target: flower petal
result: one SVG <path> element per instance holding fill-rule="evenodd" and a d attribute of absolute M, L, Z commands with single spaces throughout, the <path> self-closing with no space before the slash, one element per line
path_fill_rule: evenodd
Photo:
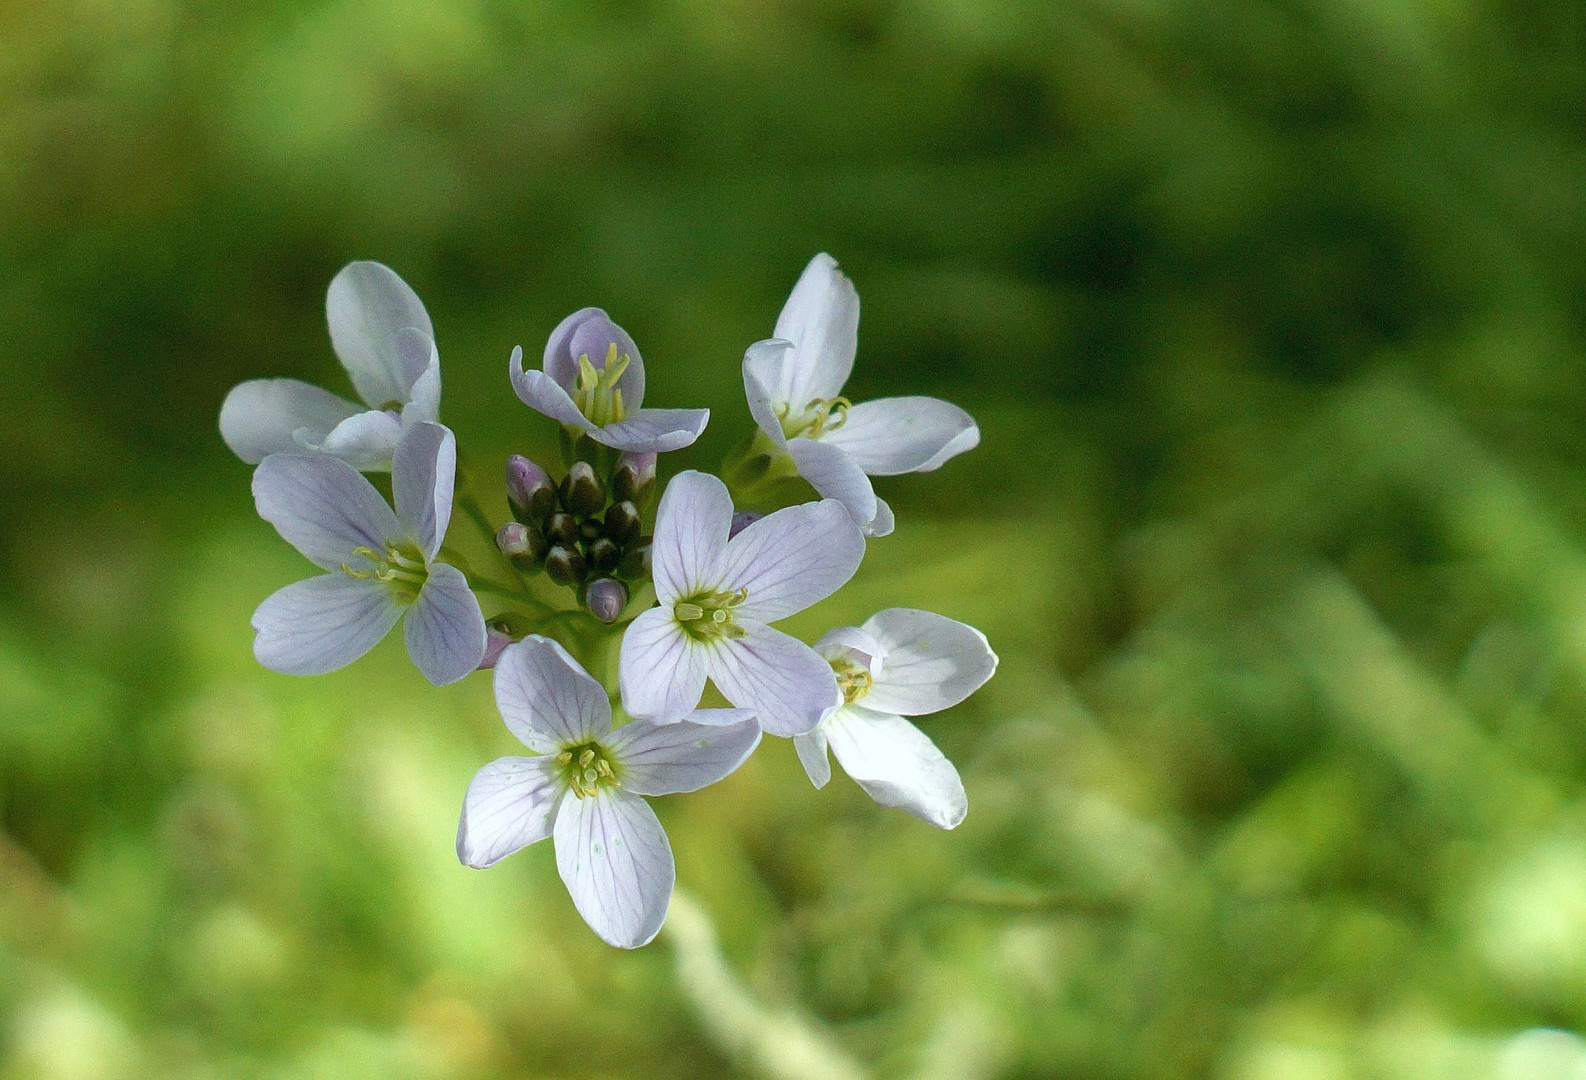
<path fill-rule="evenodd" d="M 789 441 L 788 450 L 801 476 L 824 497 L 840 501 L 847 509 L 855 524 L 862 529 L 874 523 L 878 510 L 878 501 L 870 480 L 856 462 L 839 447 L 806 438 L 796 438 Z"/>
<path fill-rule="evenodd" d="M 222 406 L 219 422 L 222 437 L 230 449 L 246 462 L 256 464 L 269 454 L 297 452 L 304 446 L 295 435 L 300 431 L 312 442 L 319 442 L 342 421 L 362 411 L 360 407 L 316 386 L 294 379 L 253 379 L 238 385 L 229 392 Z"/>
<path fill-rule="evenodd" d="M 890 506 L 885 500 L 878 497 L 876 517 L 867 525 L 862 527 L 864 535 L 871 538 L 878 538 L 888 536 L 894 531 L 895 523 L 893 512 Z"/>
<path fill-rule="evenodd" d="M 593 440 L 606 446 L 623 451 L 653 453 L 668 452 L 689 446 L 702 434 L 709 420 L 709 409 L 640 409 L 621 421 L 600 428 L 590 427 L 588 433 Z"/>
<path fill-rule="evenodd" d="M 745 710 L 729 710 L 740 714 L 740 720 L 724 725 L 697 723 L 687 719 L 666 725 L 637 719 L 616 730 L 604 743 L 613 752 L 622 789 L 638 795 L 655 796 L 691 792 L 721 780 L 738 768 L 759 744 L 762 729 Z"/>
<path fill-rule="evenodd" d="M 725 638 L 704 648 L 710 678 L 728 700 L 738 707 L 752 710 L 766 733 L 786 737 L 807 733 L 817 727 L 823 716 L 842 701 L 831 666 L 809 646 L 788 635 L 756 622 L 739 619 L 737 624 L 745 635 L 738 638 Z"/>
<path fill-rule="evenodd" d="M 591 317 L 605 317 L 605 311 L 595 307 L 587 307 L 578 310 L 565 317 L 553 330 L 548 338 L 542 361 L 542 370 L 556 383 L 570 393 L 576 386 L 578 371 L 576 356 L 571 350 L 572 337 L 581 325 Z"/>
<path fill-rule="evenodd" d="M 675 866 L 667 838 L 653 811 L 641 797 L 616 789 L 608 789 L 582 800 L 570 791 L 564 796 L 554 825 L 557 866 L 576 908 L 594 932 L 612 946 L 636 949 L 653 939 L 663 924 L 675 878 Z"/>
<path fill-rule="evenodd" d="M 420 361 L 399 346 L 398 336 L 403 329 L 414 328 L 433 340 L 435 332 L 423 305 L 411 288 L 394 272 L 378 262 L 360 261 L 348 264 L 334 278 L 327 292 L 327 315 L 333 347 L 363 399 L 375 410 L 409 402 L 414 382 L 422 375 L 427 356 Z"/>
<path fill-rule="evenodd" d="M 437 686 L 457 681 L 478 668 L 485 651 L 487 633 L 480 607 L 462 572 L 453 566 L 437 562 L 431 565 L 428 577 L 417 600 L 408 611 L 404 625 L 404 638 L 411 659 L 428 680 Z"/>
<path fill-rule="evenodd" d="M 399 345 L 402 349 L 414 352 L 424 360 L 421 373 L 412 385 L 410 399 L 401 411 L 404 425 L 420 422 L 434 422 L 438 420 L 441 391 L 441 381 L 439 355 L 434 341 L 415 328 L 408 328 L 399 333 Z"/>
<path fill-rule="evenodd" d="M 523 369 L 521 347 L 515 347 L 509 359 L 509 377 L 520 400 L 542 414 L 568 427 L 579 429 L 587 429 L 593 426 L 583 415 L 566 390 L 543 371 Z"/>
<path fill-rule="evenodd" d="M 774 398 L 774 388 L 781 387 L 783 367 L 789 362 L 788 355 L 792 349 L 792 343 L 779 339 L 769 339 L 752 344 L 746 351 L 743 362 L 743 376 L 748 407 L 757 425 L 777 447 L 786 449 L 787 439 L 777 413 L 777 406 L 790 404 Z"/>
<path fill-rule="evenodd" d="M 604 690 L 556 641 L 537 635 L 530 635 L 503 650 L 494 670 L 494 690 L 498 709 L 511 732 L 527 746 L 542 753 L 551 753 L 599 738 L 610 730 L 610 702 Z"/>
<path fill-rule="evenodd" d="M 391 589 L 376 581 L 334 573 L 295 582 L 275 592 L 258 606 L 250 622 L 256 632 L 254 651 L 259 662 L 273 671 L 302 675 L 323 674 L 349 665 L 378 644 L 402 616 L 404 607 Z"/>
<path fill-rule="evenodd" d="M 479 769 L 468 787 L 457 833 L 456 848 L 459 861 L 472 868 L 484 869 L 519 850 L 550 836 L 564 785 L 551 757 L 502 757 Z"/>
<path fill-rule="evenodd" d="M 880 673 L 885 656 L 885 649 L 868 630 L 860 627 L 839 627 L 829 631 L 814 644 L 814 650 L 829 661 L 845 660 L 867 671 L 874 677 Z"/>
<path fill-rule="evenodd" d="M 442 425 L 426 422 L 414 425 L 405 432 L 396 449 L 392 465 L 392 482 L 396 513 L 399 521 L 409 529 L 422 550 L 427 561 L 433 559 L 443 543 L 451 517 L 456 465 L 456 443 L 454 434 Z"/>
<path fill-rule="evenodd" d="M 809 778 L 816 789 L 822 789 L 830 780 L 831 772 L 827 740 L 822 728 L 817 728 L 815 731 L 794 737 L 793 742 L 797 755 Z"/>
<path fill-rule="evenodd" d="M 691 470 L 680 473 L 669 482 L 663 493 L 657 513 L 652 552 L 653 576 L 658 602 L 668 608 L 678 599 L 701 589 L 716 587 L 720 578 L 719 561 L 726 546 L 733 513 L 732 499 L 725 484 L 715 476 Z"/>
<path fill-rule="evenodd" d="M 359 413 L 340 423 L 320 441 L 313 442 L 307 429 L 297 432 L 297 439 L 304 449 L 343 460 L 359 471 L 388 471 L 401 433 L 401 425 L 398 417 L 386 411 L 372 410 Z"/>
<path fill-rule="evenodd" d="M 931 612 L 905 608 L 890 608 L 873 615 L 863 626 L 884 649 L 884 660 L 863 705 L 880 711 L 908 715 L 926 715 L 956 705 L 984 684 L 995 671 L 999 660 L 982 633 L 971 626 Z"/>
<path fill-rule="evenodd" d="M 800 611 L 836 591 L 854 575 L 865 554 L 865 541 L 842 505 L 833 499 L 781 509 L 748 525 L 727 544 L 719 572 L 723 590 L 747 589 L 747 598 L 737 609 L 738 615 L 759 622 L 770 622 Z"/>
<path fill-rule="evenodd" d="M 781 385 L 767 388 L 779 395 L 777 399 L 803 406 L 815 400 L 837 397 L 847 380 L 855 358 L 860 307 L 856 290 L 829 254 L 821 253 L 812 258 L 792 291 L 777 320 L 773 336 L 794 343 L 793 362 L 783 367 Z"/>
<path fill-rule="evenodd" d="M 843 448 L 867 474 L 884 476 L 935 470 L 951 458 L 975 447 L 981 441 L 978 427 L 971 416 L 956 405 L 931 397 L 915 396 L 877 399 L 850 407 L 839 426 L 820 435 L 820 440 Z"/>
<path fill-rule="evenodd" d="M 627 627 L 622 641 L 619 664 L 619 681 L 623 706 L 630 715 L 663 723 L 679 720 L 698 706 L 706 681 L 706 647 L 693 641 L 677 623 L 669 605 L 645 611 Z"/>
<path fill-rule="evenodd" d="M 255 470 L 252 486 L 259 515 L 274 526 L 283 538 L 322 569 L 334 571 L 353 558 L 352 550 L 361 546 L 381 550 L 387 540 L 400 536 L 400 528 L 393 512 L 369 481 L 348 464 L 332 457 L 292 454 L 274 454 L 265 458 Z"/>
<path fill-rule="evenodd" d="M 618 357 L 629 356 L 629 364 L 615 386 L 622 391 L 625 407 L 631 411 L 638 410 L 642 405 L 645 389 L 645 373 L 642 358 L 632 338 L 600 309 L 583 309 L 588 315 L 574 327 L 566 346 L 572 365 L 572 371 L 576 380 L 579 357 L 587 355 L 597 370 L 604 369 L 610 346 L 615 344 Z M 576 383 L 567 383 L 569 390 Z"/>
<path fill-rule="evenodd" d="M 823 727 L 832 750 L 845 771 L 880 805 L 900 808 L 942 829 L 952 829 L 963 820 L 967 809 L 967 798 L 956 769 L 925 734 L 901 717 L 849 705 L 832 716 Z"/>

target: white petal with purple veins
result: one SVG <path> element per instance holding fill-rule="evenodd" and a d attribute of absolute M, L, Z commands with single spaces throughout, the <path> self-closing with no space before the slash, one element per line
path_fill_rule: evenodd
<path fill-rule="evenodd" d="M 723 591 L 747 589 L 747 598 L 737 610 L 738 616 L 756 621 L 772 622 L 804 609 L 836 591 L 852 577 L 863 559 L 866 544 L 843 505 L 833 499 L 781 509 L 748 525 L 728 543 L 720 563 L 719 577 Z"/>
<path fill-rule="evenodd" d="M 652 550 L 653 578 L 658 601 L 664 607 L 702 588 L 715 588 L 720 576 L 718 561 L 727 543 L 733 512 L 732 499 L 724 483 L 714 476 L 690 470 L 678 474 L 667 484 L 658 509 Z"/>
<path fill-rule="evenodd" d="M 793 740 L 796 752 L 799 759 L 813 785 L 818 789 L 823 788 L 830 780 L 831 772 L 827 741 L 823 729 L 819 728 L 815 731 L 802 735 L 796 736 Z"/>
<path fill-rule="evenodd" d="M 402 410 L 402 418 L 404 425 L 422 422 L 434 422 L 438 420 L 441 394 L 441 380 L 439 354 L 434 342 L 416 329 L 409 329 L 402 332 L 401 338 L 404 348 L 415 348 L 425 359 L 421 372 L 411 387 L 409 401 Z"/>
<path fill-rule="evenodd" d="M 335 570 L 354 558 L 352 550 L 361 546 L 380 551 L 388 539 L 397 538 L 401 531 L 394 513 L 371 484 L 346 462 L 323 456 L 275 454 L 264 459 L 254 472 L 253 490 L 259 515 L 276 527 L 281 536 L 322 569 Z"/>
<path fill-rule="evenodd" d="M 805 438 L 796 438 L 789 441 L 788 450 L 801 476 L 824 497 L 840 501 L 847 509 L 855 524 L 862 528 L 870 525 L 876 517 L 878 501 L 870 479 L 853 459 L 842 449 L 824 442 Z"/>
<path fill-rule="evenodd" d="M 604 743 L 614 757 L 622 789 L 639 795 L 654 796 L 691 792 L 719 781 L 737 769 L 757 747 L 761 734 L 760 727 L 745 710 L 731 710 L 745 717 L 727 725 L 703 725 L 686 720 L 664 725 L 638 719 L 616 730 Z"/>
<path fill-rule="evenodd" d="M 392 465 L 392 482 L 396 513 L 400 522 L 408 528 L 428 560 L 433 559 L 444 541 L 451 517 L 456 464 L 456 444 L 454 434 L 442 425 L 426 422 L 410 427 L 397 446 Z"/>
<path fill-rule="evenodd" d="M 363 399 L 375 410 L 408 402 L 413 384 L 422 373 L 422 365 L 415 368 L 398 343 L 398 334 L 411 327 L 434 339 L 434 329 L 421 301 L 409 286 L 389 268 L 373 261 L 352 262 L 338 273 L 328 288 L 326 306 L 333 347 Z"/>
<path fill-rule="evenodd" d="M 995 671 L 999 660 L 982 633 L 965 624 L 931 612 L 904 608 L 890 608 L 876 614 L 863 625 L 885 651 L 885 660 L 863 705 L 880 711 L 909 715 L 925 715 L 957 705 L 985 683 Z"/>
<path fill-rule="evenodd" d="M 723 637 L 704 650 L 711 679 L 726 698 L 736 706 L 752 710 L 766 733 L 786 737 L 813 731 L 824 715 L 842 701 L 831 666 L 807 645 L 786 634 L 760 624 L 740 619 L 736 624 L 743 632 L 742 638 Z"/>
<path fill-rule="evenodd" d="M 705 429 L 709 418 L 709 409 L 639 409 L 622 420 L 600 428 L 585 424 L 591 438 L 598 443 L 619 450 L 633 452 L 667 452 L 690 446 Z"/>
<path fill-rule="evenodd" d="M 589 797 L 580 799 L 570 791 L 564 796 L 553 826 L 558 869 L 578 912 L 604 941 L 621 948 L 637 948 L 653 939 L 663 924 L 675 878 L 675 867 L 667 839 L 653 811 L 641 797 L 608 787 Z"/>
<path fill-rule="evenodd" d="M 408 611 L 404 625 L 404 637 L 411 660 L 434 685 L 443 685 L 457 681 L 478 668 L 485 651 L 487 632 L 478 602 L 461 571 L 449 564 L 432 564 L 418 599 Z"/>
<path fill-rule="evenodd" d="M 879 804 L 900 808 L 940 828 L 952 829 L 964 819 L 968 803 L 958 772 L 925 734 L 903 718 L 856 706 L 848 706 L 838 711 L 823 727 L 833 753 L 845 771 Z"/>
<path fill-rule="evenodd" d="M 541 757 L 502 757 L 478 770 L 466 793 L 456 841 L 457 856 L 463 864 L 479 870 L 490 866 L 509 855 L 552 834 L 555 814 L 565 787 L 553 758 Z"/>
<path fill-rule="evenodd" d="M 322 439 L 312 442 L 306 429 L 298 433 L 297 438 L 304 449 L 343 460 L 359 471 L 388 471 L 401 433 L 400 420 L 391 413 L 377 410 L 362 412 L 340 423 Z"/>
<path fill-rule="evenodd" d="M 979 429 L 972 417 L 958 406 L 932 397 L 915 396 L 878 399 L 851 406 L 840 425 L 820 435 L 820 441 L 843 448 L 866 474 L 886 476 L 934 470 L 953 457 L 979 445 Z"/>
<path fill-rule="evenodd" d="M 555 641 L 532 634 L 503 651 L 494 669 L 494 689 L 498 709 L 511 732 L 528 747 L 544 754 L 596 739 L 610 731 L 610 702 L 603 688 Z"/>
<path fill-rule="evenodd" d="M 614 343 L 618 359 L 625 355 L 629 357 L 629 363 L 615 384 L 622 392 L 625 407 L 630 413 L 642 407 L 645 390 L 645 372 L 642 358 L 632 337 L 609 318 L 602 309 L 583 309 L 591 313 L 574 327 L 565 347 L 570 357 L 575 380 L 580 356 L 587 356 L 598 372 L 605 369 L 610 347 Z"/>
<path fill-rule="evenodd" d="M 802 406 L 816 399 L 830 399 L 839 395 L 850 374 L 856 353 L 860 304 L 855 288 L 830 255 L 822 253 L 812 258 L 794 287 L 777 320 L 773 337 L 793 342 L 795 350 L 790 362 L 783 367 L 781 386 L 767 387 L 781 399 Z"/>
<path fill-rule="evenodd" d="M 390 588 L 379 582 L 334 573 L 295 582 L 275 592 L 258 606 L 251 620 L 256 633 L 254 652 L 259 662 L 269 669 L 288 674 L 313 675 L 337 670 L 362 657 L 383 638 L 403 615 L 404 607 Z"/>
<path fill-rule="evenodd" d="M 319 443 L 341 422 L 363 411 L 360 407 L 316 386 L 294 379 L 253 379 L 235 386 L 227 395 L 220 414 L 220 430 L 225 443 L 244 461 L 254 465 L 270 454 L 300 451 L 307 442 Z"/>
<path fill-rule="evenodd" d="M 785 448 L 787 440 L 776 410 L 778 405 L 790 405 L 784 400 L 778 400 L 774 395 L 782 383 L 782 370 L 793 347 L 792 343 L 779 339 L 769 339 L 752 344 L 746 351 L 743 363 L 743 376 L 748 407 L 759 428 L 780 448 Z M 798 408 L 803 408 L 808 402 L 799 402 Z"/>
<path fill-rule="evenodd" d="M 522 368 L 522 348 L 515 348 L 509 360 L 509 376 L 517 396 L 526 404 L 542 414 L 568 427 L 587 430 L 593 425 L 584 416 L 566 390 L 543 371 Z"/>
<path fill-rule="evenodd" d="M 698 705 L 706 681 L 707 653 L 714 647 L 693 641 L 677 622 L 669 605 L 646 610 L 627 627 L 622 641 L 619 665 L 619 681 L 623 705 L 630 715 L 665 723 L 683 718 Z"/>

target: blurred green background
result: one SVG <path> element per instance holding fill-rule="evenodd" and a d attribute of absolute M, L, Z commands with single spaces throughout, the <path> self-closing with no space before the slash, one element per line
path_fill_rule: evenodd
<path fill-rule="evenodd" d="M 1585 1067 L 1586 863 L 1586 7 L 1543 0 L 544 0 L 8 0 L 0 8 L 0 1072 L 2 1080 L 769 1076 L 1035 1080 L 1581 1080 Z M 482 676 L 432 691 L 393 641 L 337 676 L 293 680 L 255 665 L 247 616 L 261 598 L 308 567 L 252 515 L 247 470 L 222 447 L 214 422 L 226 389 L 246 377 L 287 374 L 347 391 L 323 327 L 323 289 L 350 258 L 384 260 L 416 287 L 436 322 L 447 385 L 443 416 L 486 471 L 513 449 L 549 458 L 554 433 L 509 392 L 505 358 L 582 304 L 602 304 L 641 344 L 655 405 L 710 405 L 714 421 L 692 463 L 714 463 L 748 430 L 737 365 L 816 250 L 841 259 L 865 302 L 852 397 L 937 393 L 977 414 L 985 441 L 938 473 L 879 482 L 900 520 L 846 591 L 788 626 L 807 638 L 890 605 L 925 606 L 981 626 L 1003 658 L 999 676 L 968 704 L 922 723 L 965 774 L 971 813 L 952 834 L 876 807 L 843 776 L 817 794 L 777 739 L 728 783 L 659 803 L 686 892 L 662 941 L 630 955 L 600 945 L 566 900 L 547 843 L 482 874 L 456 864 L 455 817 L 471 771 L 512 748 Z"/>

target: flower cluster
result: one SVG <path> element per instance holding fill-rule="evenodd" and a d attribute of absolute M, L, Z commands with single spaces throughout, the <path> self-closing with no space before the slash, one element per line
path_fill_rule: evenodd
<path fill-rule="evenodd" d="M 256 379 L 233 388 L 220 411 L 221 436 L 254 470 L 257 511 L 322 572 L 268 596 L 253 616 L 256 658 L 276 672 L 317 675 L 347 666 L 373 648 L 399 621 L 411 660 L 437 686 L 492 669 L 496 702 L 507 728 L 530 752 L 485 764 L 466 790 L 456 849 L 462 863 L 481 869 L 547 836 L 576 909 L 603 940 L 626 949 L 650 942 L 663 924 L 676 872 L 665 832 L 643 797 L 694 791 L 732 774 L 767 734 L 790 739 L 816 788 L 830 780 L 829 752 L 874 800 L 951 830 L 968 809 L 957 770 L 907 718 L 951 708 L 991 678 L 998 659 L 977 629 L 925 610 L 887 608 L 857 627 L 834 628 L 812 647 L 771 625 L 835 593 L 857 572 L 870 539 L 891 533 L 894 517 L 869 478 L 931 470 L 979 443 L 976 423 L 959 407 L 929 397 L 895 397 L 854 404 L 841 395 L 856 356 L 859 300 L 851 283 L 824 253 L 806 267 L 775 324 L 774 336 L 746 349 L 742 377 L 754 430 L 715 474 L 683 469 L 659 487 L 661 456 L 690 447 L 709 423 L 708 410 L 644 408 L 645 368 L 635 341 L 597 307 L 572 313 L 551 332 L 539 370 L 525 369 L 521 348 L 509 357 L 510 384 L 523 403 L 560 425 L 561 478 L 518 454 L 505 463 L 507 521 L 497 526 L 458 475 L 457 439 L 440 421 L 440 360 L 432 324 L 418 296 L 391 270 L 377 263 L 353 262 L 333 279 L 326 299 L 332 344 L 367 409 L 296 379 Z M 495 570 L 474 569 L 446 539 L 455 504 L 487 536 Z M 731 708 L 701 708 L 709 682 Z M 389 499 L 364 473 L 389 473 Z"/>

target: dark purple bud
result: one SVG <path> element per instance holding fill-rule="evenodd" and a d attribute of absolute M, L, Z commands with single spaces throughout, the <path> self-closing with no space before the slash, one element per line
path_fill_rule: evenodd
<path fill-rule="evenodd" d="M 629 547 L 618 567 L 618 573 L 621 577 L 631 580 L 650 579 L 652 572 L 652 546 L 650 537 L 643 537 L 640 543 Z"/>
<path fill-rule="evenodd" d="M 546 557 L 545 568 L 547 575 L 557 584 L 571 586 L 579 584 L 584 578 L 586 567 L 584 556 L 574 547 L 557 545 L 552 547 Z"/>
<path fill-rule="evenodd" d="M 520 455 L 512 455 L 507 459 L 505 470 L 508 501 L 515 517 L 526 524 L 537 524 L 554 508 L 555 488 L 546 472 L 534 462 Z"/>
<path fill-rule="evenodd" d="M 641 519 L 639 511 L 632 501 L 623 501 L 615 504 L 607 510 L 604 519 L 604 535 L 619 544 L 624 544 L 638 536 L 641 530 Z"/>
<path fill-rule="evenodd" d="M 612 496 L 617 501 L 630 501 L 640 505 L 645 502 L 653 489 L 656 472 L 657 454 L 653 452 L 624 452 L 619 458 L 612 475 Z"/>
<path fill-rule="evenodd" d="M 575 544 L 579 540 L 581 535 L 578 521 L 570 513 L 558 512 L 549 517 L 546 527 L 547 536 L 552 543 L 567 545 Z"/>
<path fill-rule="evenodd" d="M 565 510 L 579 517 L 585 517 L 598 511 L 605 503 L 605 492 L 590 463 L 586 461 L 575 461 L 561 484 L 561 501 Z"/>
<path fill-rule="evenodd" d="M 622 548 L 612 540 L 602 537 L 591 542 L 587 548 L 590 567 L 597 572 L 610 572 L 616 568 L 622 557 Z"/>
<path fill-rule="evenodd" d="M 600 622 L 608 624 L 615 621 L 627 605 L 628 595 L 626 588 L 619 582 L 610 578 L 601 578 L 591 584 L 586 591 L 585 605 L 591 614 Z"/>
<path fill-rule="evenodd" d="M 761 519 L 764 515 L 760 513 L 751 511 L 742 511 L 734 514 L 731 521 L 729 533 L 729 539 L 736 536 L 752 523 Z"/>

